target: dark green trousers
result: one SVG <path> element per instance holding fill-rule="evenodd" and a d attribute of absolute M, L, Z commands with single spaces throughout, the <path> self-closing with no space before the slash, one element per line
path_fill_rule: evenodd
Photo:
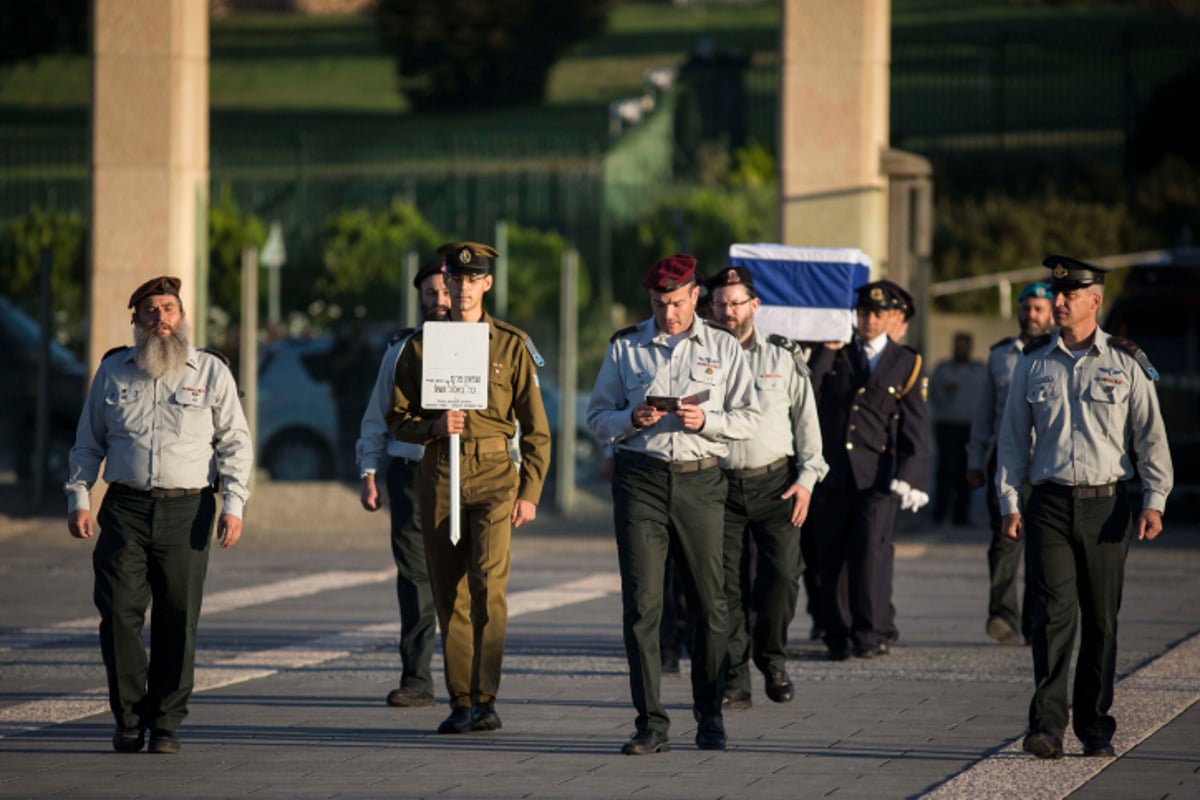
<path fill-rule="evenodd" d="M 395 458 L 390 463 L 387 472 L 387 486 L 390 506 L 391 546 L 397 570 L 396 590 L 401 622 L 399 647 L 402 669 L 400 685 L 432 693 L 434 689 L 431 674 L 431 663 L 437 629 L 436 610 L 429 576 L 414 484 L 418 463 Z"/>
<path fill-rule="evenodd" d="M 726 643 L 726 610 L 723 586 L 723 504 L 726 491 L 726 476 L 717 467 L 688 473 L 673 473 L 661 467 L 648 465 L 617 453 L 613 482 L 614 516 L 622 590 L 624 644 L 629 664 L 632 700 L 637 712 L 637 730 L 667 733 L 670 721 L 660 698 L 660 623 L 663 606 L 664 567 L 669 547 L 674 546 L 688 595 L 689 613 L 694 614 L 695 630 L 691 651 L 691 679 L 695 715 L 702 717 L 721 714 Z"/>
<path fill-rule="evenodd" d="M 1124 568 L 1131 528 L 1130 507 L 1122 486 L 1114 497 L 1075 500 L 1069 488 L 1044 484 L 1033 488 L 1023 517 L 1029 561 L 1035 578 L 1032 648 L 1036 688 L 1030 708 L 1030 729 L 1050 732 L 1062 738 L 1068 719 L 1068 674 L 1078 621 L 1080 644 L 1073 690 L 1073 730 L 1080 739 L 1098 737 L 1110 741 L 1117 724 L 1108 712 L 1112 706 L 1117 642 L 1117 619 L 1122 595 Z"/>
<path fill-rule="evenodd" d="M 724 586 L 728 617 L 728 664 L 726 686 L 745 691 L 751 691 L 750 660 L 763 674 L 785 670 L 787 630 L 793 618 L 799 592 L 800 550 L 800 529 L 790 525 L 792 499 L 781 499 L 781 495 L 793 484 L 794 478 L 789 469 L 745 479 L 729 478 L 724 521 Z"/>
<path fill-rule="evenodd" d="M 174 732 L 187 714 L 187 703 L 193 688 L 197 623 L 200 613 L 216 504 L 212 491 L 173 499 L 154 499 L 109 487 L 97 517 L 100 533 L 92 556 L 95 576 L 94 601 L 100 615 L 100 644 L 108 681 L 110 705 L 118 726 Z M 151 651 L 148 659 L 142 636 L 145 612 L 151 604 Z"/>

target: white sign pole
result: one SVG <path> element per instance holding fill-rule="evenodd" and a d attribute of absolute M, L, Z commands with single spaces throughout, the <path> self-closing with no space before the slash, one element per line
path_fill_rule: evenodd
<path fill-rule="evenodd" d="M 485 323 L 435 322 L 423 324 L 423 345 L 421 406 L 426 409 L 465 410 L 487 408 L 489 326 Z M 449 444 L 450 485 L 449 489 L 450 539 L 456 545 L 461 539 L 461 448 L 459 434 L 451 434 Z"/>

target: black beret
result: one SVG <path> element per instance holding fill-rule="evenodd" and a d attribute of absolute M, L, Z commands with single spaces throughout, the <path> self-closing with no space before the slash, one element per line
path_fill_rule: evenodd
<path fill-rule="evenodd" d="M 1074 289 L 1092 285 L 1103 285 L 1104 277 L 1108 270 L 1065 255 L 1052 254 L 1047 256 L 1043 261 L 1043 265 L 1051 270 L 1050 284 L 1052 289 Z"/>
<path fill-rule="evenodd" d="M 856 307 L 877 311 L 898 310 L 902 311 L 906 320 L 911 319 L 915 314 L 915 303 L 911 294 L 897 284 L 889 280 L 881 280 L 862 285 L 854 290 L 858 295 Z"/>
<path fill-rule="evenodd" d="M 487 274 L 491 268 L 490 259 L 496 257 L 500 254 L 489 245 L 474 242 L 464 241 L 447 243 L 438 248 L 437 253 L 445 257 L 446 273 L 464 275 Z"/>
<path fill-rule="evenodd" d="M 714 291 L 719 288 L 736 285 L 743 285 L 747 289 L 751 296 L 755 296 L 755 286 L 753 277 L 747 268 L 739 266 L 722 268 L 708 283 L 710 291 Z"/>
<path fill-rule="evenodd" d="M 424 263 L 417 272 L 413 279 L 413 287 L 420 290 L 422 282 L 429 276 L 442 273 L 445 267 L 445 260 L 441 257 L 436 257 Z"/>
<path fill-rule="evenodd" d="M 173 276 L 159 276 L 145 282 L 135 289 L 130 298 L 128 308 L 134 309 L 144 298 L 155 295 L 171 295 L 178 298 L 182 280 Z"/>

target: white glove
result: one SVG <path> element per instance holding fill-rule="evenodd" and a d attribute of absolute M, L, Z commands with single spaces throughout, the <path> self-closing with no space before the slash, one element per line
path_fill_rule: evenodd
<path fill-rule="evenodd" d="M 929 494 L 915 488 L 910 490 L 906 500 L 902 501 L 901 508 L 906 510 L 910 510 L 916 513 L 929 502 Z"/>
<path fill-rule="evenodd" d="M 903 501 L 908 494 L 913 490 L 911 486 L 907 481 L 893 479 L 890 484 L 890 491 L 898 496 Z"/>

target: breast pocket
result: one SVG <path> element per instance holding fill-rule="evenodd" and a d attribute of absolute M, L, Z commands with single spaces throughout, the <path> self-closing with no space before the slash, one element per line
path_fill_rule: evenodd
<path fill-rule="evenodd" d="M 1127 414 L 1129 395 L 1129 387 L 1127 383 L 1116 384 L 1098 381 L 1093 381 L 1085 395 L 1085 405 L 1100 428 L 1107 433 L 1124 429 Z"/>
<path fill-rule="evenodd" d="M 182 387 L 172 397 L 171 408 L 175 415 L 176 430 L 182 436 L 206 439 L 211 438 L 214 430 L 212 418 L 212 409 L 208 392 L 198 392 Z"/>
<path fill-rule="evenodd" d="M 623 392 L 629 406 L 633 407 L 643 402 L 650 389 L 653 379 L 653 374 L 647 371 L 635 370 L 623 375 Z"/>
<path fill-rule="evenodd" d="M 1046 423 L 1057 413 L 1062 401 L 1062 394 L 1059 388 L 1054 384 L 1044 384 L 1027 388 L 1025 398 L 1030 407 L 1035 423 Z"/>
<path fill-rule="evenodd" d="M 125 431 L 132 435 L 145 433 L 147 416 L 144 406 L 141 388 L 115 385 L 105 395 L 105 413 L 108 429 L 115 431 Z"/>

